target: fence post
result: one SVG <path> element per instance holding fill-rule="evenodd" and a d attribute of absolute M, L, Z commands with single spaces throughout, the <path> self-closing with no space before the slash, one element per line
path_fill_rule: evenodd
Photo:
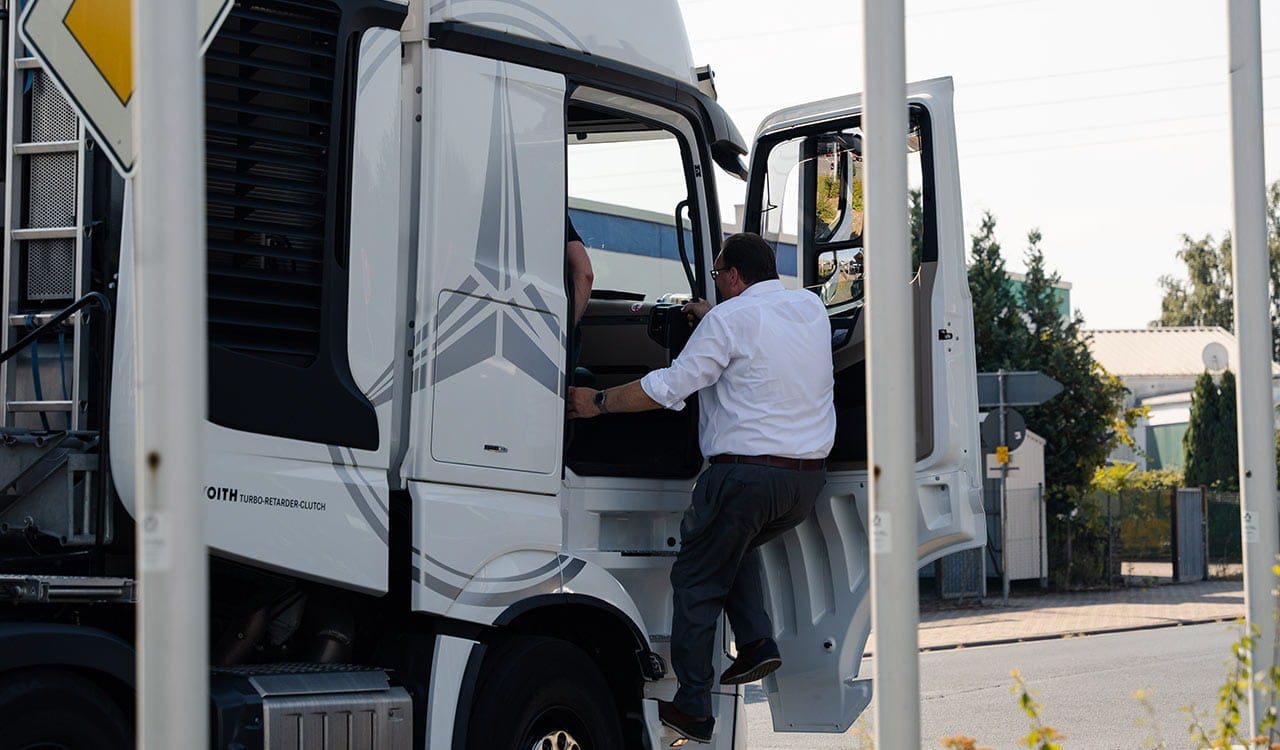
<path fill-rule="evenodd" d="M 1170 539 L 1172 574 L 1172 581 L 1181 582 L 1181 551 L 1179 547 L 1179 532 L 1180 522 L 1179 505 L 1176 490 L 1173 490 L 1170 505 Z"/>
<path fill-rule="evenodd" d="M 1203 580 L 1207 580 L 1211 579 L 1210 572 L 1209 543 L 1209 525 L 1207 489 L 1201 487 L 1200 500 L 1202 514 L 1201 518 L 1204 566 Z"/>
<path fill-rule="evenodd" d="M 1070 588 L 1071 583 L 1072 563 L 1072 525 L 1071 521 L 1075 511 L 1075 507 L 1067 512 L 1066 517 L 1066 524 L 1067 528 L 1066 539 L 1066 574 L 1065 583 L 1067 588 Z"/>
<path fill-rule="evenodd" d="M 1046 589 L 1048 585 L 1047 568 L 1047 515 L 1043 483 L 1039 483 L 1036 489 L 1039 502 L 1039 516 L 1040 520 L 1039 531 L 1039 557 L 1040 585 L 1041 589 Z"/>

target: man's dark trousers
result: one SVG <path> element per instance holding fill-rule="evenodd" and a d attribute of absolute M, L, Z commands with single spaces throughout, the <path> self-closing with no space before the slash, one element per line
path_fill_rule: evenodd
<path fill-rule="evenodd" d="M 671 573 L 674 606 L 671 645 L 672 665 L 680 685 L 673 702 L 678 709 L 694 716 L 711 716 L 711 691 L 715 677 L 712 658 L 717 624 L 722 611 L 727 614 L 737 643 L 744 644 L 774 635 L 764 603 L 758 547 L 807 519 L 825 483 L 825 470 L 795 470 L 748 464 L 712 464 L 698 479 L 681 525 L 681 548 Z"/>

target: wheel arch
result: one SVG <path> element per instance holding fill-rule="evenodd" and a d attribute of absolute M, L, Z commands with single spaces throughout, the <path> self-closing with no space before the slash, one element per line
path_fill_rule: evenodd
<path fill-rule="evenodd" d="M 0 623 L 0 675 L 36 668 L 59 668 L 74 672 L 92 681 L 105 691 L 128 716 L 132 717 L 136 698 L 136 652 L 130 644 L 112 633 L 93 627 L 51 623 Z"/>
<path fill-rule="evenodd" d="M 605 600 L 590 595 L 557 593 L 529 597 L 513 604 L 503 611 L 483 640 L 492 643 L 504 638 L 527 636 L 539 636 L 559 639 L 578 647 L 592 660 L 611 689 L 628 748 L 642 748 L 644 734 L 643 721 L 633 721 L 643 715 L 641 704 L 644 679 L 640 655 L 649 653 L 649 645 L 641 626 L 621 609 Z M 465 672 L 455 725 L 455 746 L 465 747 L 472 706 L 475 702 L 485 657 L 489 649 L 482 645 L 471 652 Z"/>
<path fill-rule="evenodd" d="M 68 667 L 109 677 L 131 690 L 136 687 L 135 669 L 136 655 L 131 645 L 112 633 L 91 627 L 46 623 L 0 623 L 0 673 L 30 667 Z"/>

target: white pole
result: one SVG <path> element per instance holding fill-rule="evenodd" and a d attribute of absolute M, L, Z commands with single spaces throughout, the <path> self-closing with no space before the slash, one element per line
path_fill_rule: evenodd
<path fill-rule="evenodd" d="M 915 448 L 914 347 L 902 343 L 914 340 L 913 313 L 910 294 L 911 260 L 906 214 L 907 188 L 907 121 L 905 70 L 905 21 L 903 0 L 865 0 L 864 9 L 866 92 L 865 134 L 867 231 L 867 317 L 868 423 L 872 532 L 871 557 L 872 621 L 876 639 L 874 677 L 877 705 L 875 723 L 878 746 L 890 750 L 915 750 L 920 747 L 918 635 L 917 513 L 913 473 Z"/>
<path fill-rule="evenodd" d="M 1268 250 L 1266 237 L 1260 24 L 1259 0 L 1229 0 L 1229 64 L 1233 161 L 1234 220 L 1233 243 L 1234 308 L 1238 367 L 1237 416 L 1246 609 L 1248 624 L 1259 627 L 1259 639 L 1253 657 L 1254 674 L 1268 674 L 1275 661 L 1276 628 L 1272 590 L 1277 580 L 1271 571 L 1280 545 L 1277 516 L 1271 354 L 1268 281 Z M 1250 693 L 1248 729 L 1254 736 L 1270 702 L 1255 689 Z"/>
<path fill-rule="evenodd" d="M 135 259 L 136 285 L 137 448 L 139 613 L 137 620 L 138 670 L 138 747 L 151 750 L 208 746 L 207 567 L 203 498 L 203 424 L 207 409 L 206 360 L 203 77 L 199 54 L 198 0 L 134 0 L 135 141 L 138 153 L 134 188 L 136 219 Z"/>

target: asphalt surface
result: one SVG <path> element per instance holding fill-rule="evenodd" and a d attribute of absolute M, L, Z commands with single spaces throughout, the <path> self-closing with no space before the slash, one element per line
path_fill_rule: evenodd
<path fill-rule="evenodd" d="M 1202 669 L 1206 659 L 1218 665 L 1229 655 L 1221 646 L 1234 638 L 1228 627 L 1188 628 L 1233 622 L 1245 614 L 1243 585 L 1240 579 L 1177 583 L 1162 578 L 1134 577 L 1129 586 L 1110 590 L 1054 592 L 1026 589 L 1015 591 L 1005 603 L 998 595 L 975 601 L 922 601 L 918 634 L 922 658 L 922 747 L 938 747 L 937 728 L 956 727 L 955 734 L 966 734 L 966 728 L 998 733 L 1000 737 L 979 737 L 979 744 L 997 748 L 1018 745 L 1005 741 L 1013 730 L 1025 734 L 1026 723 L 1011 694 L 1010 664 L 1020 669 L 1034 691 L 1053 690 L 1049 696 L 1036 695 L 1049 709 L 1061 712 L 1046 719 L 1076 733 L 1066 747 L 1151 746 L 1148 728 L 1135 729 L 1138 721 L 1152 718 L 1172 747 L 1181 747 L 1187 726 L 1181 707 L 1192 701 L 1211 711 L 1214 692 L 1225 673 L 1222 669 Z M 873 705 L 846 735 L 774 734 L 763 693 L 757 684 L 746 687 L 750 749 L 757 750 L 780 748 L 874 748 Z M 1167 660 L 1168 674 L 1138 669 L 1170 651 L 1157 644 L 1176 641 L 1184 660 Z M 875 646 L 873 632 L 862 673 L 870 677 Z M 1150 690 L 1150 710 L 1131 695 L 1138 689 Z M 974 724 L 982 714 L 981 706 L 992 708 L 986 723 Z M 1118 725 L 1130 736 L 1103 733 Z M 1080 636 L 1108 636 L 1065 643 Z M 1178 633 L 1154 632 L 1178 628 Z M 1160 691 L 1176 683 L 1178 689 Z"/>

